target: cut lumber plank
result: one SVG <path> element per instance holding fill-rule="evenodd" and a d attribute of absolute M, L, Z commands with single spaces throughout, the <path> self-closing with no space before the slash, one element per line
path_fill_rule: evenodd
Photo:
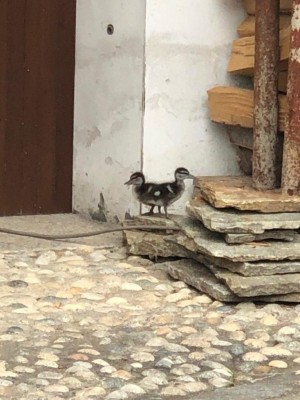
<path fill-rule="evenodd" d="M 292 0 L 280 0 L 280 12 L 283 13 L 291 13 L 292 4 Z M 255 1 L 257 0 L 244 0 L 244 5 L 246 12 L 250 15 L 255 15 Z"/>
<path fill-rule="evenodd" d="M 247 16 L 245 20 L 241 22 L 237 29 L 237 30 L 239 37 L 243 37 L 252 36 L 255 34 L 255 16 Z M 280 15 L 280 29 L 284 29 L 289 27 L 291 24 L 291 16 L 289 15 Z"/>
<path fill-rule="evenodd" d="M 222 123 L 228 125 L 241 126 L 247 128 L 253 128 L 254 90 L 243 89 L 236 87 L 231 87 L 219 86 L 208 90 L 208 102 L 210 117 L 213 122 Z M 279 130 L 284 132 L 286 109 L 286 96 L 282 95 L 279 95 Z"/>
<path fill-rule="evenodd" d="M 213 206 L 216 208 L 234 208 L 247 211 L 256 211 L 265 213 L 290 212 L 300 212 L 300 196 L 290 196 L 282 194 L 280 189 L 271 191 L 258 191 L 253 188 L 251 177 L 237 176 L 232 177 L 228 176 L 226 177 L 197 177 L 194 182 L 195 187 L 200 189 L 201 196 Z"/>
<path fill-rule="evenodd" d="M 244 37 L 233 41 L 231 56 L 228 64 L 227 71 L 231 73 L 235 73 L 253 76 L 254 72 L 255 39 L 254 35 L 248 37 Z M 280 30 L 280 60 L 282 61 L 280 66 L 280 70 L 287 70 L 287 63 L 289 55 L 290 37 L 290 27 Z"/>

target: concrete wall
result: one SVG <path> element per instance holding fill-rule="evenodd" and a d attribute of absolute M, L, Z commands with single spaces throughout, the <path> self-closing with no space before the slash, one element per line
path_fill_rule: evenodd
<path fill-rule="evenodd" d="M 189 169 L 193 174 L 202 175 L 234 174 L 239 172 L 234 148 L 230 145 L 224 128 L 210 122 L 207 105 L 207 89 L 230 82 L 230 77 L 225 73 L 233 40 L 236 36 L 236 28 L 245 15 L 241 0 L 215 0 L 211 1 L 195 0 L 147 0 L 146 31 L 146 102 L 144 126 L 144 170 L 148 176 L 161 180 L 172 178 L 176 167 L 183 166 Z M 171 208 L 177 211 L 183 211 L 185 202 L 191 193 L 191 185 L 189 181 L 185 196 Z"/>
<path fill-rule="evenodd" d="M 123 217 L 130 204 L 131 213 L 138 210 L 136 203 L 132 203 L 132 195 L 123 184 L 131 172 L 141 168 L 142 125 L 142 107 L 144 80 L 145 0 L 77 0 L 76 68 L 75 85 L 74 155 L 74 171 L 73 208 L 80 212 L 88 213 L 96 211 L 101 192 L 105 202 L 105 212 L 110 218 L 116 215 Z M 107 34 L 107 24 L 114 24 L 114 35 Z"/>
<path fill-rule="evenodd" d="M 236 155 L 226 136 L 225 129 L 209 122 L 206 91 L 213 86 L 230 82 L 226 69 L 232 41 L 236 36 L 236 28 L 244 16 L 241 0 L 78 0 L 77 25 L 77 54 L 76 69 L 74 163 L 74 209 L 85 213 L 96 210 L 100 192 L 104 197 L 108 217 L 117 215 L 121 220 L 127 210 L 133 215 L 138 209 L 137 204 L 123 183 L 131 173 L 142 168 L 149 179 L 159 180 L 172 179 L 174 169 L 178 166 L 184 166 L 197 175 L 233 174 L 239 172 L 236 162 Z M 175 204 L 172 210 L 183 211 L 184 203 L 192 191 L 190 181 L 186 194 L 182 200 Z M 107 36 L 106 27 L 109 23 L 115 24 L 115 34 Z M 145 93 L 145 112 L 143 120 L 143 97 Z"/>

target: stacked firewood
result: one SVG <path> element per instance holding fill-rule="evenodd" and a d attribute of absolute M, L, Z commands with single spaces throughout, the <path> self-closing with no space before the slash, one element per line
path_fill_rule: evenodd
<path fill-rule="evenodd" d="M 222 123 L 232 127 L 241 127 L 249 129 L 246 139 L 240 137 L 235 128 L 229 128 L 230 141 L 238 146 L 238 153 L 244 173 L 251 174 L 251 169 L 249 166 L 249 158 L 252 154 L 252 141 L 248 138 L 253 127 L 254 91 L 250 89 L 246 89 L 238 87 L 224 86 L 218 86 L 208 90 L 208 102 L 211 120 L 218 123 Z M 253 81 L 255 60 L 255 0 L 244 0 L 245 9 L 248 15 L 244 21 L 238 26 L 237 31 L 239 38 L 233 41 L 231 54 L 227 69 L 228 73 L 249 77 L 249 81 Z M 280 67 L 278 87 L 279 105 L 279 125 L 278 130 L 283 133 L 286 113 L 286 101 L 287 75 L 290 39 L 290 32 L 292 0 L 280 0 Z"/>

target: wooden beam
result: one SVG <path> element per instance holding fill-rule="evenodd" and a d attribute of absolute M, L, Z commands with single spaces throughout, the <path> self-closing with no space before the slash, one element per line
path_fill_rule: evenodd
<path fill-rule="evenodd" d="M 255 36 L 251 36 L 238 39 L 233 42 L 232 52 L 227 69 L 228 72 L 233 73 L 237 73 L 246 75 L 253 76 L 254 72 L 255 40 Z M 289 55 L 290 39 L 290 27 L 282 29 L 280 33 L 280 59 L 281 61 L 280 70 L 287 70 L 287 63 Z"/>
<path fill-rule="evenodd" d="M 291 13 L 292 7 L 292 0 L 280 0 L 280 12 L 283 13 Z M 255 15 L 255 1 L 257 0 L 244 0 L 244 5 L 246 12 L 250 15 Z"/>
<path fill-rule="evenodd" d="M 243 37 L 252 36 L 255 34 L 255 16 L 247 16 L 245 20 L 241 22 L 237 29 L 237 34 L 238 32 L 239 37 Z M 291 23 L 291 16 L 289 15 L 282 15 L 284 14 L 280 15 L 280 29 L 284 29 L 289 27 Z"/>
<path fill-rule="evenodd" d="M 210 117 L 213 122 L 221 123 L 234 126 L 241 126 L 247 128 L 253 128 L 254 95 L 253 90 L 243 89 L 235 87 L 229 87 L 219 86 L 208 90 L 208 102 Z M 278 96 L 279 102 L 279 130 L 283 132 L 285 127 L 286 107 L 286 98 L 283 94 Z"/>

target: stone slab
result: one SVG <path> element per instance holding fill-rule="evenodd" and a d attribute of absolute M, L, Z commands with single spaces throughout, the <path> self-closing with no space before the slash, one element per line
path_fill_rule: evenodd
<path fill-rule="evenodd" d="M 230 208 L 232 207 L 241 210 L 258 211 L 266 213 L 283 212 L 300 212 L 300 196 L 290 196 L 282 194 L 280 190 L 272 191 L 258 191 L 253 188 L 251 178 L 246 176 L 222 177 L 197 177 L 194 182 L 195 186 L 200 189 L 201 196 L 216 208 Z"/>
<path fill-rule="evenodd" d="M 216 300 L 224 302 L 234 302 L 249 301 L 250 297 L 241 297 L 234 294 L 225 284 L 221 282 L 202 264 L 192 260 L 183 259 L 183 260 L 167 262 L 165 263 L 168 269 L 168 273 L 175 279 L 184 281 L 187 284 L 205 293 Z M 291 302 L 300 303 L 300 293 L 294 293 L 292 294 L 268 296 L 251 297 L 251 300 L 265 302 Z"/>
<path fill-rule="evenodd" d="M 300 274 L 288 274 L 267 276 L 249 277 L 244 277 L 236 273 L 211 265 L 210 269 L 217 279 L 219 279 L 227 285 L 232 292 L 241 297 L 250 297 L 275 295 L 294 293 L 300 293 Z"/>
<path fill-rule="evenodd" d="M 291 261 L 283 262 L 285 261 L 270 262 L 266 261 L 256 262 L 241 262 L 235 263 L 228 260 L 222 259 L 210 259 L 210 263 L 219 267 L 224 268 L 234 273 L 237 273 L 243 276 L 248 277 L 254 276 L 259 277 L 284 274 L 300 274 L 300 261 Z"/>
<path fill-rule="evenodd" d="M 294 240 L 296 236 L 296 231 L 290 230 L 271 230 L 269 231 L 265 231 L 264 233 L 255 235 L 256 234 L 249 234 L 251 233 L 243 234 L 228 233 L 224 235 L 225 241 L 229 244 L 239 244 L 255 242 L 263 241 L 268 240 L 287 241 L 289 242 Z"/>
<path fill-rule="evenodd" d="M 174 216 L 173 219 L 186 235 L 189 239 L 193 239 L 195 243 L 197 252 L 213 257 L 227 259 L 236 262 L 271 260 L 300 260 L 300 235 L 296 235 L 295 240 L 292 242 L 285 243 L 281 242 L 275 242 L 261 243 L 255 242 L 247 244 L 229 245 L 225 242 L 220 234 L 211 231 L 204 227 L 203 224 L 188 217 Z M 180 244 L 184 245 L 184 241 Z"/>
<path fill-rule="evenodd" d="M 300 285 L 300 274 L 290 274 L 269 276 L 251 277 L 244 277 L 238 274 L 216 266 L 216 259 L 208 257 L 193 251 L 195 244 L 193 240 L 185 237 L 181 234 L 173 235 L 164 235 L 156 233 L 137 231 L 129 231 L 125 233 L 130 253 L 137 255 L 146 255 L 154 257 L 179 257 L 184 258 L 185 265 L 193 265 L 201 268 L 201 281 L 197 280 L 198 286 L 188 281 L 189 277 L 185 277 L 185 282 L 194 286 L 215 298 L 221 301 L 241 301 L 241 298 L 249 298 L 265 296 L 276 295 L 277 300 L 279 295 L 292 293 L 292 301 L 300 301 Z M 223 260 L 218 259 L 218 262 L 221 266 Z M 207 286 L 208 277 L 211 285 Z M 212 286 L 216 292 L 212 293 Z M 185 247 L 181 245 L 185 242 Z M 214 279 L 211 278 L 211 273 Z"/>
<path fill-rule="evenodd" d="M 133 219 L 124 221 L 123 225 L 128 227 L 129 226 L 147 226 L 145 227 L 161 226 L 165 228 L 170 228 L 170 230 L 174 229 L 178 229 L 178 227 L 175 222 L 171 219 L 172 218 L 172 214 L 170 214 L 170 218 L 166 218 L 165 219 L 164 215 L 159 216 L 159 214 L 154 214 L 151 216 L 147 215 L 143 215 L 135 216 Z M 147 228 L 144 229 L 147 230 Z"/>
<path fill-rule="evenodd" d="M 199 394 L 195 396 L 191 395 L 188 396 L 188 400 L 248 400 L 250 399 L 255 400 L 299 400 L 299 393 L 300 389 L 299 380 L 299 375 L 295 374 L 300 367 L 289 365 L 288 370 L 273 371 L 272 373 L 267 376 L 258 376 L 249 383 L 237 384 L 231 387 L 222 388 L 211 391 L 201 392 L 201 397 Z M 149 400 L 151 399 L 145 398 L 142 400 Z"/>
<path fill-rule="evenodd" d="M 124 234 L 130 254 L 136 255 L 156 257 L 186 257 L 187 253 L 185 249 L 179 246 L 174 242 L 169 242 L 165 240 L 168 235 L 148 232 L 138 231 L 126 231 Z"/>
<path fill-rule="evenodd" d="M 203 254 L 199 252 L 193 239 L 189 238 L 185 235 L 181 234 L 170 234 L 139 231 L 127 231 L 125 234 L 130 253 L 137 255 L 144 255 L 153 257 L 157 256 L 162 257 L 187 257 L 195 259 L 209 267 L 211 265 L 215 265 L 221 268 L 225 268 L 232 272 L 237 273 L 243 276 L 265 276 L 277 274 L 300 273 L 300 261 L 265 261 L 265 260 L 254 262 L 234 262 L 224 258 L 216 257 Z M 141 217 L 141 223 L 153 225 L 153 221 L 148 221 L 153 217 Z M 170 228 L 177 226 L 174 221 L 165 220 L 163 223 L 167 223 Z"/>
<path fill-rule="evenodd" d="M 186 259 L 182 260 L 173 262 L 166 262 L 167 267 L 169 275 L 173 277 L 174 279 L 181 280 L 190 285 L 194 287 L 200 291 L 205 293 L 216 300 L 228 302 L 236 302 L 240 301 L 239 297 L 235 295 L 222 283 L 203 265 L 195 261 Z"/>
<path fill-rule="evenodd" d="M 217 266 L 225 268 L 231 271 L 247 277 L 248 276 L 267 276 L 281 274 L 300 274 L 300 261 L 290 261 L 285 262 L 283 261 L 271 262 L 263 261 L 259 262 L 255 262 L 233 263 L 227 260 L 223 260 L 223 262 L 218 262 Z"/>
<path fill-rule="evenodd" d="M 172 241 L 183 247 L 187 251 L 186 255 L 190 258 L 196 260 L 208 267 L 216 266 L 247 277 L 254 276 L 267 276 L 281 274 L 300 274 L 300 261 L 276 261 L 272 262 L 270 261 L 248 262 L 234 262 L 225 259 L 212 257 L 197 252 L 196 245 L 192 239 L 188 239 L 181 235 L 172 237 L 170 236 L 164 239 L 167 241 Z"/>
<path fill-rule="evenodd" d="M 300 213 L 273 213 L 265 214 L 254 212 L 241 211 L 230 209 L 216 209 L 204 200 L 197 198 L 187 203 L 186 209 L 190 216 L 199 219 L 209 230 L 225 233 L 242 233 L 261 234 L 266 231 L 283 229 L 288 230 L 295 230 L 300 228 Z"/>
<path fill-rule="evenodd" d="M 237 273 L 243 276 L 265 276 L 277 274 L 281 274 L 300 273 L 300 261 L 267 261 L 265 260 L 253 262 L 244 261 L 240 262 L 235 262 L 224 258 L 211 256 L 200 253 L 193 239 L 189 238 L 185 235 L 181 234 L 170 234 L 139 231 L 126 231 L 124 235 L 127 241 L 128 247 L 131 254 L 155 257 L 189 257 L 203 263 L 207 266 L 214 265 L 227 269 L 232 272 Z M 175 227 L 175 222 L 170 221 L 168 226 Z M 142 216 L 142 219 L 147 218 Z"/>
<path fill-rule="evenodd" d="M 164 239 L 178 231 L 178 226 L 174 221 L 154 215 L 152 216 L 140 215 L 131 220 L 125 220 L 123 224 L 126 227 L 135 226 L 139 227 L 138 230 L 124 231 L 124 236 L 130 253 L 136 255 L 145 255 L 153 257 L 186 257 L 186 251 L 184 248 L 180 247 L 174 242 L 168 243 Z M 168 229 L 150 231 L 155 226 L 161 226 Z"/>

